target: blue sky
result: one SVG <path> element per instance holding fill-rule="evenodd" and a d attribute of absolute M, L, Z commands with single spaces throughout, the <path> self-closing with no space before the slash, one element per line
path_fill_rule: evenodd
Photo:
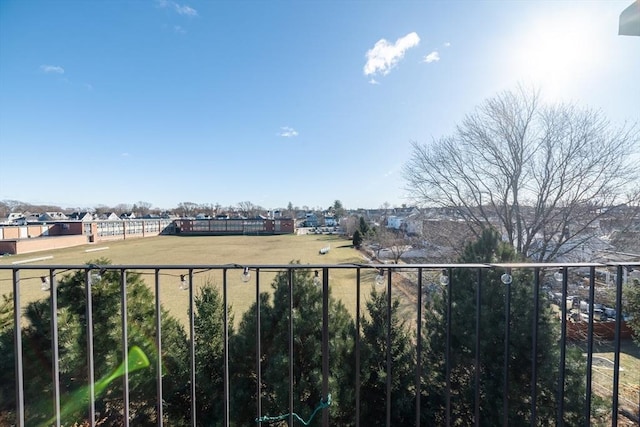
<path fill-rule="evenodd" d="M 235 205 L 246 200 L 269 209 L 294 205 L 326 208 L 338 199 L 348 208 L 409 204 L 400 168 L 408 159 L 411 141 L 427 142 L 451 132 L 456 123 L 486 98 L 520 83 L 537 86 L 547 100 L 573 102 L 602 110 L 614 123 L 640 119 L 640 37 L 617 36 L 619 15 L 632 1 L 581 2 L 472 1 L 204 1 L 200 0 L 70 1 L 1 0 L 0 5 L 0 198 L 75 207 L 143 202 L 169 209 L 181 202 Z"/>

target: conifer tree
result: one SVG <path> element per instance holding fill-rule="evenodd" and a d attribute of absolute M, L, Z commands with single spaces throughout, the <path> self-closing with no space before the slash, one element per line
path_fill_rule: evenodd
<path fill-rule="evenodd" d="M 374 426 L 386 426 L 387 376 L 387 353 L 391 353 L 392 366 L 390 374 L 391 378 L 391 425 L 410 425 L 414 423 L 415 395 L 412 391 L 414 378 L 415 354 L 412 341 L 407 327 L 399 312 L 399 301 L 395 298 L 391 303 L 391 316 L 389 320 L 387 310 L 388 304 L 386 291 L 378 292 L 374 287 L 366 304 L 367 312 L 362 318 L 361 403 L 361 425 Z M 388 325 L 390 321 L 390 348 L 387 344 Z"/>
<path fill-rule="evenodd" d="M 222 406 L 224 401 L 223 385 L 224 371 L 223 367 L 224 325 L 224 308 L 222 299 L 218 290 L 214 288 L 212 283 L 208 282 L 200 290 L 194 301 L 196 311 L 194 315 L 195 337 L 196 372 L 196 399 L 198 411 L 196 418 L 201 425 L 210 426 L 223 425 L 223 410 Z M 228 332 L 229 336 L 233 335 L 233 318 L 229 312 L 228 319 Z"/>
<path fill-rule="evenodd" d="M 559 322 L 553 318 L 549 305 L 540 294 L 540 306 L 535 308 L 533 293 L 533 274 L 529 271 L 513 272 L 512 284 L 506 286 L 499 277 L 505 272 L 492 269 L 473 270 L 467 269 L 454 269 L 449 285 L 436 292 L 425 310 L 423 365 L 423 392 L 422 415 L 427 425 L 438 425 L 445 422 L 446 379 L 445 375 L 447 300 L 450 291 L 452 302 L 450 347 L 452 424 L 473 423 L 475 410 L 476 298 L 478 273 L 482 275 L 479 353 L 480 379 L 480 420 L 474 421 L 482 425 L 501 425 L 503 418 L 503 398 L 506 390 L 503 383 L 505 336 L 506 327 L 510 327 L 508 396 L 509 402 L 509 425 L 529 425 L 531 416 L 532 341 L 534 312 L 538 312 L 536 357 L 537 375 L 537 422 L 544 425 L 555 423 L 558 408 Z M 569 425 L 584 425 L 585 365 L 579 353 L 568 351 L 565 374 L 565 422 Z M 467 246 L 459 262 L 464 263 L 492 263 L 516 261 L 516 254 L 512 247 L 500 241 L 498 234 L 492 230 L 484 230 L 479 240 Z M 511 291 L 510 322 L 506 325 L 505 306 L 505 295 Z"/>
<path fill-rule="evenodd" d="M 85 280 L 84 270 L 61 278 L 58 284 L 58 321 L 61 404 L 65 426 L 88 419 L 88 403 L 77 406 L 78 391 L 88 386 Z M 151 363 L 147 368 L 131 373 L 129 377 L 130 423 L 142 426 L 156 424 L 156 363 L 158 356 L 155 346 L 155 308 L 154 297 L 138 273 L 127 273 L 128 345 L 140 347 Z M 46 298 L 30 303 L 25 309 L 26 325 L 23 329 L 23 354 L 25 414 L 29 425 L 40 425 L 53 417 L 53 393 L 51 349 L 51 318 L 50 299 Z M 94 381 L 108 377 L 122 361 L 121 293 L 120 272 L 109 270 L 92 279 Z M 163 366 L 165 373 L 163 380 L 164 414 L 173 425 L 182 425 L 187 421 L 184 416 L 188 396 L 187 345 L 186 336 L 179 322 L 163 310 L 162 314 Z M 12 328 L 5 328 L 0 335 L 0 412 L 10 411 L 15 405 L 15 391 Z M 99 421 L 108 425 L 117 425 L 122 420 L 123 402 L 123 378 L 116 378 L 96 399 L 96 412 Z M 89 264 L 105 265 L 110 263 L 105 259 L 99 259 Z"/>
<path fill-rule="evenodd" d="M 244 315 L 237 334 L 232 337 L 230 346 L 233 375 L 231 387 L 233 420 L 235 425 L 249 425 L 255 423 L 257 398 L 261 399 L 263 416 L 277 416 L 289 413 L 289 380 L 294 384 L 294 412 L 306 420 L 325 397 L 322 393 L 322 288 L 314 284 L 310 271 L 297 269 L 292 272 L 293 289 L 294 353 L 293 357 L 294 377 L 289 379 L 289 272 L 278 273 L 272 284 L 273 301 L 266 292 L 260 295 L 261 376 L 262 382 L 261 396 L 257 396 L 256 351 L 256 308 L 255 303 Z M 331 425 L 347 425 L 346 418 L 353 416 L 353 360 L 352 356 L 354 331 L 353 322 L 342 303 L 329 297 L 329 391 L 333 402 L 328 409 Z M 320 425 L 322 417 L 318 412 L 311 425 Z"/>
<path fill-rule="evenodd" d="M 355 230 L 352 241 L 354 247 L 356 248 L 360 248 L 361 244 L 362 246 L 363 239 L 362 235 L 360 231 L 361 230 Z"/>
<path fill-rule="evenodd" d="M 633 340 L 640 346 L 640 282 L 637 278 L 629 281 L 623 288 L 624 308 L 625 312 L 632 315 L 627 321 L 627 323 L 634 332 Z"/>
<path fill-rule="evenodd" d="M 370 231 L 370 227 L 369 226 L 365 220 L 364 217 L 360 217 L 359 220 L 359 230 L 363 238 L 367 236 Z"/>

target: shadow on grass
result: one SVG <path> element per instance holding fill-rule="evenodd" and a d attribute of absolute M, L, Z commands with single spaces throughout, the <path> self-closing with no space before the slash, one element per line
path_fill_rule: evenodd
<path fill-rule="evenodd" d="M 279 234 L 264 232 L 259 233 L 225 232 L 204 232 L 200 233 L 183 233 L 175 234 L 172 236 L 181 237 L 213 237 L 211 236 L 220 237 L 243 237 L 241 236 L 250 237 L 269 237 L 285 235 L 292 235 L 292 233 L 285 233 Z"/>
<path fill-rule="evenodd" d="M 640 361 L 640 346 L 631 339 L 625 339 L 620 341 L 620 352 L 633 357 Z M 613 341 L 601 341 L 599 342 L 594 342 L 593 347 L 593 353 L 613 353 L 615 350 L 615 346 Z M 583 342 L 579 342 L 573 343 L 578 347 L 586 352 L 587 348 L 587 342 L 585 341 Z"/>

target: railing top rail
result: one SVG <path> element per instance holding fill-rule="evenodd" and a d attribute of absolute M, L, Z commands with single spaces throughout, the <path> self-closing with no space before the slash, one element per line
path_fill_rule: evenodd
<path fill-rule="evenodd" d="M 457 268 L 513 268 L 517 269 L 524 268 L 558 268 L 567 267 L 571 268 L 588 267 L 614 267 L 621 266 L 640 267 L 640 262 L 583 262 L 581 263 L 457 263 L 415 264 L 348 263 L 344 264 L 207 264 L 121 264 L 117 265 L 109 264 L 105 265 L 91 264 L 12 264 L 0 265 L 0 270 L 40 270 L 47 269 L 88 270 L 97 269 L 120 270 L 150 270 L 154 269 L 173 270 L 186 270 L 190 269 L 207 270 L 241 269 L 246 268 L 267 270 L 272 269 L 282 270 L 293 269 L 320 269 L 324 268 L 339 269 L 351 269 L 355 268 L 372 269 L 390 269 L 394 270 L 407 269 L 432 269 Z"/>

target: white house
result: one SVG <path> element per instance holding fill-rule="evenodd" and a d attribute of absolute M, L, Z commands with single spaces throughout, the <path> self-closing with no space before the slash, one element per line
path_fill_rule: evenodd
<path fill-rule="evenodd" d="M 404 217 L 394 216 L 391 216 L 387 217 L 387 228 L 390 228 L 396 230 L 400 230 L 405 220 L 405 218 Z"/>
<path fill-rule="evenodd" d="M 67 220 L 68 218 L 64 213 L 60 212 L 45 212 L 38 217 L 39 222 L 54 221 Z"/>

